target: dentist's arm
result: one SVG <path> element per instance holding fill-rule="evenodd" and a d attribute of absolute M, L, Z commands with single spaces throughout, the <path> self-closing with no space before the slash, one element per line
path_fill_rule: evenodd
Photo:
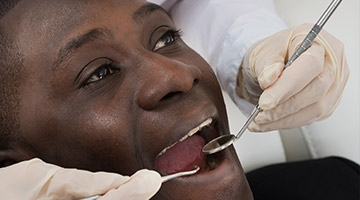
<path fill-rule="evenodd" d="M 45 163 L 39 159 L 34 159 L 26 161 L 7 167 L 0 169 L 0 193 L 1 199 L 19 199 L 34 200 L 79 199 L 97 195 L 104 195 L 98 200 L 116 200 L 120 199 L 135 200 L 148 200 L 160 189 L 161 183 L 161 177 L 157 172 L 148 170 L 141 170 L 130 177 L 112 173 L 99 172 L 95 173 L 82 170 L 72 169 L 66 169 L 50 164 Z"/>

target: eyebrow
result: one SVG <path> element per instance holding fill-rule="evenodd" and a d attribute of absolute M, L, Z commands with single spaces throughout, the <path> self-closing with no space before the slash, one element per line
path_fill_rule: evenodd
<path fill-rule="evenodd" d="M 106 28 L 94 28 L 79 36 L 77 36 L 69 40 L 59 51 L 57 58 L 54 65 L 58 66 L 73 52 L 86 44 L 95 40 L 107 38 L 113 38 L 113 34 L 112 34 L 111 30 L 110 30 Z"/>
<path fill-rule="evenodd" d="M 166 11 L 161 6 L 151 3 L 147 3 L 143 5 L 134 12 L 132 16 L 133 20 L 137 23 L 141 23 L 142 22 L 146 19 L 154 12 L 159 10 L 163 12 L 170 17 Z"/>
<path fill-rule="evenodd" d="M 65 44 L 65 46 L 60 49 L 57 58 L 55 62 L 56 69 L 57 69 L 59 65 L 67 59 L 71 53 L 88 43 L 98 39 L 109 38 L 113 39 L 113 36 L 111 30 L 106 28 L 94 28 L 83 34 L 70 39 L 70 41 Z M 162 7 L 155 4 L 150 3 L 146 3 L 139 8 L 133 13 L 132 18 L 136 23 L 141 23 L 150 16 L 154 12 L 159 10 L 163 12 L 170 17 L 168 14 Z"/>

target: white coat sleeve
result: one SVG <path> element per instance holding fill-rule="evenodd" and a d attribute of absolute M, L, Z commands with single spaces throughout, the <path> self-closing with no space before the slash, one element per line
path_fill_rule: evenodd
<path fill-rule="evenodd" d="M 187 44 L 201 55 L 212 67 L 218 79 L 223 90 L 227 92 L 234 102 L 245 115 L 249 115 L 254 106 L 245 100 L 237 96 L 235 90 L 238 70 L 244 55 L 249 47 L 255 42 L 286 28 L 285 24 L 276 13 L 272 0 L 181 0 L 174 4 L 169 11 L 177 27 L 181 29 L 183 33 L 183 39 Z"/>

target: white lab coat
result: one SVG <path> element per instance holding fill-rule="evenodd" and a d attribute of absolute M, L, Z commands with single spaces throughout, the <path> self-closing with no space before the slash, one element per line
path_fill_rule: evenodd
<path fill-rule="evenodd" d="M 183 39 L 187 44 L 201 55 L 212 67 L 218 79 L 223 90 L 227 92 L 237 106 L 245 115 L 249 115 L 255 106 L 244 100 L 238 97 L 235 92 L 238 69 L 247 50 L 253 43 L 286 28 L 286 26 L 276 13 L 272 0 L 175 0 L 148 0 L 163 6 L 171 15 L 177 27 L 181 29 L 183 33 Z"/>

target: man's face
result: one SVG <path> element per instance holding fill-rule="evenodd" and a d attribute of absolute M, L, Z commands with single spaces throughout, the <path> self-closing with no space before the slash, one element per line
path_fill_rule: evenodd
<path fill-rule="evenodd" d="M 157 170 L 164 174 L 192 169 L 193 165 L 200 165 L 201 172 L 193 176 L 176 179 L 165 183 L 154 199 L 251 199 L 251 193 L 233 147 L 212 156 L 206 156 L 200 152 L 203 144 L 220 135 L 229 134 L 227 118 L 221 92 L 215 76 L 206 62 L 179 39 L 176 29 L 167 14 L 157 7 L 142 1 L 105 0 L 101 1 L 47 0 L 22 1 L 4 18 L 3 24 L 10 33 L 15 33 L 15 43 L 24 57 L 24 68 L 21 73 L 21 101 L 20 106 L 21 138 L 18 147 L 26 150 L 28 158 L 39 157 L 45 161 L 65 167 L 73 167 L 95 171 L 106 171 L 129 175 L 142 168 Z M 207 126 L 182 142 L 177 142 L 202 123 Z"/>

